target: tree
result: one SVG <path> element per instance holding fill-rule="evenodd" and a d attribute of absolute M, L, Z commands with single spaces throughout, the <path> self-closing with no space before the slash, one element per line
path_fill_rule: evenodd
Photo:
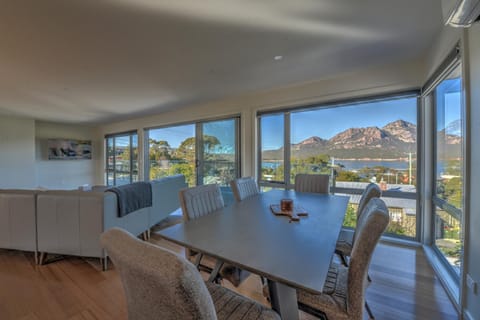
<path fill-rule="evenodd" d="M 150 138 L 149 142 L 150 146 L 149 151 L 149 160 L 152 161 L 158 162 L 160 160 L 168 160 L 172 159 L 170 154 L 171 148 L 168 142 L 163 140 L 158 141 Z"/>
<path fill-rule="evenodd" d="M 356 211 L 352 204 L 350 202 L 349 204 L 344 218 L 343 225 L 343 226 L 355 228 L 357 220 Z"/>
<path fill-rule="evenodd" d="M 337 176 L 336 179 L 338 181 L 345 181 L 358 182 L 362 179 L 361 178 L 357 173 L 350 171 L 345 171 L 341 170 L 343 171 L 339 171 Z"/>

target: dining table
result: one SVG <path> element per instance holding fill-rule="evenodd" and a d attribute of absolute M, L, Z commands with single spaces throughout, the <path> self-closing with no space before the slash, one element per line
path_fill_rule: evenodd
<path fill-rule="evenodd" d="M 157 232 L 163 238 L 195 251 L 199 252 L 259 275 L 267 279 L 272 307 L 284 319 L 298 319 L 297 289 L 317 294 L 322 292 L 349 201 L 349 196 L 327 194 L 296 192 L 292 190 L 284 190 L 274 189 L 231 204 L 200 218 L 177 224 Z M 272 205 L 279 206 L 282 199 L 293 199 L 293 210 L 308 215 L 301 215 L 295 222 L 287 215 L 276 215 L 272 210 Z"/>

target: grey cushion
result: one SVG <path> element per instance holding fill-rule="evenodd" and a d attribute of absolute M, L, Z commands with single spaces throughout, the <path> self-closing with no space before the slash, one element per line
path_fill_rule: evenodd
<path fill-rule="evenodd" d="M 211 295 L 217 312 L 217 316 L 219 320 L 224 319 L 236 320 L 263 319 L 280 319 L 279 315 L 272 310 L 250 299 L 244 297 L 224 287 L 211 283 L 206 282 L 207 288 Z"/>
<path fill-rule="evenodd" d="M 340 315 L 345 315 L 345 320 L 347 313 L 347 295 L 348 269 L 345 267 L 340 265 L 332 264 L 329 270 L 323 291 L 324 294 L 314 294 L 301 290 L 297 290 L 297 296 L 299 303 L 302 303 L 306 305 L 322 311 L 328 314 L 332 313 Z"/>

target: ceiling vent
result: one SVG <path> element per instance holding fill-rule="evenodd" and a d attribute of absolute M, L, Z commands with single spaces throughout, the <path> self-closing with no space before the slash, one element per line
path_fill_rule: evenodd
<path fill-rule="evenodd" d="M 480 0 L 442 0 L 442 6 L 443 16 L 445 24 L 455 27 L 469 27 L 474 23 L 480 20 Z"/>

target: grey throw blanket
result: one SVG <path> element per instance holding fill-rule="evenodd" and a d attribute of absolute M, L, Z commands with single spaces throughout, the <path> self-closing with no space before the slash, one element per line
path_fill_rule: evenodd
<path fill-rule="evenodd" d="M 152 193 L 151 184 L 146 182 L 138 182 L 130 184 L 124 185 L 107 189 L 106 191 L 109 191 L 115 193 L 117 197 L 118 207 L 118 216 L 122 217 L 126 215 L 139 209 L 152 206 Z"/>

